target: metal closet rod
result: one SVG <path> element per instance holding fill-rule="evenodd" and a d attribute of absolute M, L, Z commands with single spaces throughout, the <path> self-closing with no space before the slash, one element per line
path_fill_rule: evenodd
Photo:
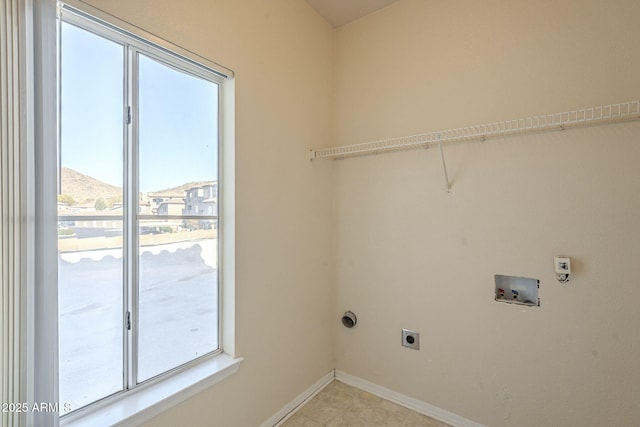
<path fill-rule="evenodd" d="M 437 145 L 441 148 L 443 144 L 467 141 L 484 141 L 491 137 L 497 137 L 553 130 L 561 130 L 572 127 L 578 127 L 640 119 L 640 100 L 583 108 L 565 112 L 547 114 L 525 118 L 426 133 L 344 146 L 310 150 L 310 159 L 345 158 L 345 157 L 419 148 L 428 148 Z M 446 176 L 446 166 L 442 149 L 440 151 Z M 447 189 L 450 193 L 450 184 L 447 177 Z"/>

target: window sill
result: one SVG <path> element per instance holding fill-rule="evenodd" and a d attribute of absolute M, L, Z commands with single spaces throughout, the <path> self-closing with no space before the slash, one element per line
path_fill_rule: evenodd
<path fill-rule="evenodd" d="M 136 426 L 185 400 L 203 390 L 235 373 L 243 359 L 235 358 L 223 353 L 186 370 L 170 376 L 150 386 L 126 393 L 103 406 L 60 420 L 60 426 L 71 427 L 116 426 L 120 427 Z"/>

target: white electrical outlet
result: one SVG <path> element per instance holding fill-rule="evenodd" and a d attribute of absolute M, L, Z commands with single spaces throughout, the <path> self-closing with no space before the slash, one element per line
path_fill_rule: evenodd
<path fill-rule="evenodd" d="M 554 268 L 558 282 L 565 283 L 569 281 L 569 277 L 571 273 L 571 266 L 570 257 L 566 256 L 554 256 Z"/>

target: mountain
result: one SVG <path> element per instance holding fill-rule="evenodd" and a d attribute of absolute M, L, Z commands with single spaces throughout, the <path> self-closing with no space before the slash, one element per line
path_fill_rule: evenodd
<path fill-rule="evenodd" d="M 61 172 L 62 184 L 61 194 L 71 196 L 75 204 L 93 204 L 97 200 L 101 198 L 107 201 L 122 201 L 122 188 L 108 184 L 92 177 L 81 173 L 69 168 L 62 168 Z M 182 196 L 186 190 L 193 188 L 211 184 L 216 181 L 199 181 L 187 183 L 173 188 L 150 192 L 155 195 L 162 196 Z"/>
<path fill-rule="evenodd" d="M 196 182 L 191 182 L 175 187 L 163 190 L 149 192 L 159 196 L 176 196 L 174 195 L 182 196 L 185 191 L 194 188 L 212 184 L 216 181 L 198 181 Z"/>
<path fill-rule="evenodd" d="M 100 198 L 105 200 L 110 199 L 115 199 L 122 200 L 122 188 L 108 184 L 89 176 L 68 168 L 62 168 L 61 173 L 61 193 L 72 197 L 76 204 L 85 204 L 94 202 Z"/>

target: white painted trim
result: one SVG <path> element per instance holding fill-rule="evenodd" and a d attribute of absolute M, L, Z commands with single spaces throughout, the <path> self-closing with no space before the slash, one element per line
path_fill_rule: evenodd
<path fill-rule="evenodd" d="M 219 200 L 219 251 L 220 273 L 219 295 L 221 349 L 232 356 L 237 356 L 235 344 L 235 309 L 236 305 L 235 278 L 236 235 L 235 228 L 235 182 L 236 178 L 235 167 L 235 81 L 232 77 L 220 84 L 220 109 L 219 178 L 219 184 L 221 190 L 218 194 Z"/>
<path fill-rule="evenodd" d="M 336 371 L 332 370 L 282 408 L 275 414 L 262 424 L 260 427 L 277 427 L 281 425 L 292 416 L 308 402 L 334 380 Z"/>
<path fill-rule="evenodd" d="M 57 279 L 58 275 L 56 202 L 57 198 L 57 163 L 51 159 L 57 159 L 57 37 L 56 2 L 48 0 L 32 0 L 33 24 L 33 71 L 34 83 L 32 103 L 33 109 L 33 162 L 29 165 L 31 182 L 28 191 L 32 199 L 27 219 L 31 224 L 29 242 L 33 244 L 31 256 L 33 283 L 27 283 L 28 312 L 26 320 L 27 324 L 28 344 L 27 401 L 31 403 L 44 402 L 59 403 L 58 392 L 58 304 L 53 302 L 58 301 Z M 59 416 L 57 412 L 40 412 L 28 411 L 26 423 L 27 427 L 58 427 Z"/>
<path fill-rule="evenodd" d="M 242 358 L 233 358 L 226 354 L 220 354 L 189 369 L 166 378 L 150 386 L 128 392 L 121 398 L 107 404 L 95 410 L 88 410 L 86 414 L 79 414 L 70 419 L 62 418 L 59 425 L 66 427 L 83 427 L 106 426 L 131 427 L 139 425 L 235 373 L 239 368 Z"/>
<path fill-rule="evenodd" d="M 400 405 L 417 412 L 448 424 L 454 427 L 486 427 L 483 425 L 475 422 L 422 401 L 410 397 L 346 373 L 341 371 L 336 371 L 335 379 L 344 383 Z"/>

